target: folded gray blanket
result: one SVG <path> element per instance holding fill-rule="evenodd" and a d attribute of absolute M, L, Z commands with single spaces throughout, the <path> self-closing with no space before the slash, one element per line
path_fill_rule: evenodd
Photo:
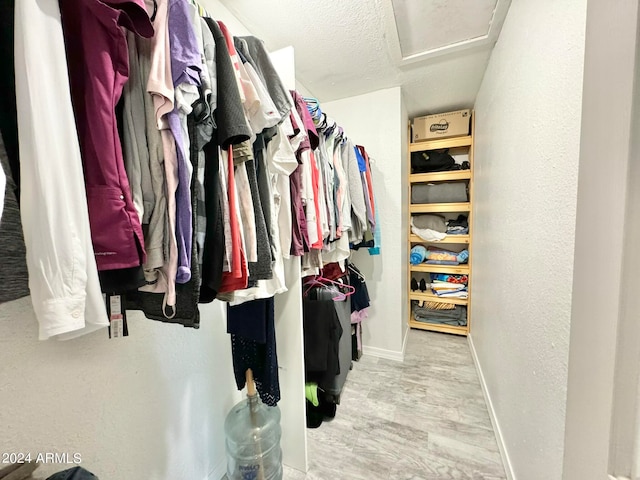
<path fill-rule="evenodd" d="M 447 229 L 446 221 L 444 217 L 440 215 L 430 214 L 418 214 L 412 216 L 412 221 L 414 226 L 420 229 L 429 229 L 438 232 L 442 233 L 446 233 Z"/>
<path fill-rule="evenodd" d="M 417 184 L 412 186 L 411 191 L 411 204 L 417 204 L 442 203 L 449 203 L 468 202 L 467 182 L 446 182 L 437 184 Z"/>
<path fill-rule="evenodd" d="M 413 313 L 415 320 L 420 322 L 441 324 L 463 326 L 467 325 L 467 308 L 464 306 L 456 305 L 454 309 L 448 310 L 436 310 L 427 308 L 419 307 L 416 304 L 413 308 Z"/>

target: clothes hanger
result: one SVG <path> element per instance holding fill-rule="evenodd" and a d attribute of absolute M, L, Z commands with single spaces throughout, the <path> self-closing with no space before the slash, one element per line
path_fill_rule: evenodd
<path fill-rule="evenodd" d="M 204 7 L 203 7 L 195 0 L 190 0 L 188 1 L 198 9 L 198 13 L 201 17 L 205 17 L 212 18 Z"/>
<path fill-rule="evenodd" d="M 153 4 L 154 8 L 152 16 L 150 17 L 150 21 L 153 22 L 155 20 L 158 8 L 157 1 L 158 0 L 153 0 Z"/>
<path fill-rule="evenodd" d="M 349 264 L 347 267 L 350 271 L 354 273 L 358 278 L 364 282 L 366 281 L 365 277 L 353 264 Z"/>
<path fill-rule="evenodd" d="M 305 286 L 310 287 L 302 294 L 306 297 L 313 287 L 318 286 L 329 288 L 336 288 L 336 296 L 331 298 L 334 301 L 343 301 L 349 296 L 355 293 L 356 288 L 350 285 L 328 279 L 321 276 L 316 276 L 305 282 Z M 341 291 L 340 288 L 347 288 L 347 293 Z"/>

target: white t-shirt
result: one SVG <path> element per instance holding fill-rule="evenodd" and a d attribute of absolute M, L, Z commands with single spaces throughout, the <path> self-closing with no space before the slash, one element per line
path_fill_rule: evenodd
<path fill-rule="evenodd" d="M 39 339 L 44 340 L 53 337 L 64 339 L 76 337 L 107 326 L 108 319 L 101 291 L 91 238 L 82 163 L 70 93 L 65 50 L 58 0 L 19 0 L 15 6 L 15 65 L 21 172 L 21 217 L 27 251 L 27 262 L 32 303 L 39 323 Z"/>

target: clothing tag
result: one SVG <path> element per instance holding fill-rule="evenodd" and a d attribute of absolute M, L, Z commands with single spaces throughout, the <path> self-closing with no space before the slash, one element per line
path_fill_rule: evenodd
<path fill-rule="evenodd" d="M 120 338 L 128 336 L 128 331 L 126 319 L 126 311 L 123 310 L 122 305 L 124 297 L 120 295 L 107 295 L 107 306 L 110 324 L 109 329 L 109 338 Z"/>
<path fill-rule="evenodd" d="M 110 320 L 111 338 L 119 338 L 123 337 L 123 321 L 122 314 L 118 314 L 116 315 L 112 315 Z"/>
<path fill-rule="evenodd" d="M 110 313 L 112 320 L 114 317 L 114 315 L 120 315 L 122 314 L 121 303 L 121 299 L 120 295 L 115 295 L 110 297 Z"/>

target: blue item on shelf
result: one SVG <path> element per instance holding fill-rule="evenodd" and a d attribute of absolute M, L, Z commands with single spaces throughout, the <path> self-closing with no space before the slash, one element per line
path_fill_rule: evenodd
<path fill-rule="evenodd" d="M 427 255 L 427 250 L 425 246 L 421 245 L 416 245 L 411 249 L 410 256 L 410 263 L 413 265 L 417 265 L 421 263 L 426 259 Z"/>

